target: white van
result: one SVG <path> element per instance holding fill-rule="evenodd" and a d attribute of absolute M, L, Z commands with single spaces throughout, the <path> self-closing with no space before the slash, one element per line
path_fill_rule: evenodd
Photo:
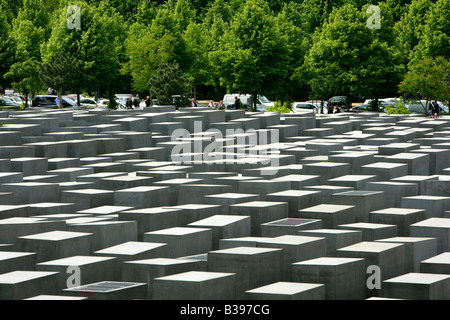
<path fill-rule="evenodd" d="M 235 97 L 239 98 L 244 108 L 246 107 L 251 108 L 252 103 L 251 102 L 251 95 L 249 94 L 226 94 L 223 99 L 223 102 L 226 107 L 233 106 L 235 102 Z M 256 103 L 257 107 L 257 111 L 263 111 L 263 112 L 267 111 L 267 108 L 274 107 L 274 103 L 270 102 L 265 96 L 259 95 L 258 94 Z"/>

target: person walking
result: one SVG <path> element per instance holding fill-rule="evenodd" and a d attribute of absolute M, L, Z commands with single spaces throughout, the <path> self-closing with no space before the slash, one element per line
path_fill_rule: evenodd
<path fill-rule="evenodd" d="M 133 101 L 133 108 L 135 109 L 139 109 L 140 103 L 139 95 L 136 95 L 135 99 Z"/>
<path fill-rule="evenodd" d="M 436 99 L 433 100 L 435 101 L 430 102 L 430 106 L 429 107 L 431 112 L 431 116 L 433 119 L 437 119 L 438 118 L 440 109 Z"/>

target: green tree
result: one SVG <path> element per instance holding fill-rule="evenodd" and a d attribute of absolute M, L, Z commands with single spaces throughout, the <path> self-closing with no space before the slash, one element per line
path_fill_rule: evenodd
<path fill-rule="evenodd" d="M 407 63 L 413 58 L 413 51 L 418 44 L 423 32 L 423 29 L 427 20 L 427 15 L 432 5 L 431 0 L 413 0 L 411 4 L 409 5 L 407 13 L 395 24 L 394 29 L 396 37 L 402 51 L 402 55 L 404 56 L 404 62 Z"/>
<path fill-rule="evenodd" d="M 11 34 L 11 28 L 8 22 L 7 14 L 6 15 L 2 5 L 0 5 L 0 30 L 3 30 L 0 34 L 0 75 L 2 75 L 0 78 L 0 87 L 5 87 L 11 83 L 2 77 L 9 71 L 10 67 L 14 62 L 14 58 L 16 49 L 16 43 L 14 39 Z"/>
<path fill-rule="evenodd" d="M 159 67 L 157 72 L 151 76 L 148 85 L 151 91 L 157 95 L 159 105 L 173 105 L 173 95 L 181 96 L 176 101 L 177 107 L 186 106 L 188 103 L 188 98 L 190 89 L 189 84 L 189 78 L 187 74 L 182 71 L 177 63 L 170 63 L 170 64 L 163 62 Z"/>
<path fill-rule="evenodd" d="M 229 92 L 250 93 L 253 97 L 253 108 L 256 109 L 256 98 L 258 94 L 278 96 L 283 91 L 285 80 L 288 74 L 288 69 L 285 63 L 288 59 L 289 51 L 287 47 L 286 40 L 275 27 L 275 21 L 266 2 L 262 0 L 250 0 L 245 3 L 243 10 L 235 15 L 229 29 L 225 33 L 217 50 L 211 54 L 214 67 L 220 72 L 220 82 Z"/>
<path fill-rule="evenodd" d="M 78 80 L 81 75 L 78 66 L 70 55 L 63 50 L 51 54 L 40 66 L 39 73 L 41 81 L 47 86 L 58 89 L 58 96 L 64 95 L 64 91 L 78 89 L 79 84 Z"/>
<path fill-rule="evenodd" d="M 367 24 L 368 15 L 365 9 L 360 10 L 349 4 L 332 11 L 328 19 L 313 37 L 313 44 L 307 56 L 303 73 L 309 80 L 313 93 L 316 98 L 320 95 L 326 99 L 331 95 L 357 96 L 364 95 L 373 95 L 377 96 L 383 93 L 383 88 L 388 83 L 386 79 L 394 79 L 399 76 L 401 69 L 398 59 L 398 53 L 395 48 L 393 36 L 383 30 L 384 26 L 389 31 L 389 23 L 393 21 L 386 7 L 381 22 L 386 24 L 380 29 L 368 29 Z"/>
<path fill-rule="evenodd" d="M 114 104 L 113 93 L 115 86 L 119 78 L 120 65 L 125 57 L 125 49 L 124 45 L 126 33 L 126 27 L 121 16 L 115 9 L 104 2 L 100 3 L 99 7 L 93 6 L 81 1 L 70 2 L 80 7 L 81 13 L 81 29 L 71 29 L 67 27 L 67 7 L 61 8 L 54 23 L 50 39 L 42 48 L 43 56 L 50 57 L 57 52 L 64 51 L 76 62 L 80 71 L 81 75 L 79 79 L 80 87 L 90 92 L 93 88 L 97 93 L 101 84 L 106 89 L 112 105 Z"/>
<path fill-rule="evenodd" d="M 174 56 L 173 49 L 173 37 L 169 34 L 156 34 L 149 29 L 138 23 L 135 23 L 130 29 L 126 43 L 126 53 L 128 60 L 123 66 L 122 71 L 121 69 L 122 74 L 130 74 L 132 78 L 133 89 L 138 92 L 143 92 L 148 90 L 148 82 L 152 74 L 156 73 L 161 63 L 172 61 Z"/>
<path fill-rule="evenodd" d="M 425 115 L 427 116 L 428 104 L 431 99 L 444 100 L 448 100 L 450 97 L 450 87 L 448 83 L 448 79 L 450 72 L 450 62 L 443 57 L 432 58 L 428 57 L 410 66 L 408 71 L 399 86 L 399 91 L 410 97 L 420 100 L 422 96 L 426 102 L 423 106 Z"/>
<path fill-rule="evenodd" d="M 184 42 L 186 43 L 186 53 L 190 59 L 190 64 L 187 70 L 189 77 L 190 83 L 193 88 L 193 93 L 194 99 L 197 99 L 196 92 L 196 86 L 202 84 L 206 84 L 210 83 L 211 74 L 210 72 L 211 68 L 209 63 L 208 52 L 212 49 L 208 47 L 208 35 L 207 31 L 202 25 L 191 22 L 183 35 Z"/>
<path fill-rule="evenodd" d="M 417 46 L 413 50 L 413 56 L 412 61 L 416 62 L 426 57 L 442 56 L 450 60 L 450 23 L 449 19 L 450 15 L 450 1 L 446 0 L 439 0 L 433 4 L 427 13 L 425 23 L 422 30 L 422 36 L 419 38 Z"/>
<path fill-rule="evenodd" d="M 28 97 L 28 94 L 33 94 L 39 91 L 41 87 L 38 75 L 38 69 L 41 62 L 40 46 L 48 37 L 50 29 L 49 24 L 50 16 L 43 0 L 24 0 L 23 10 L 20 10 L 17 16 L 13 21 L 12 31 L 11 33 L 17 44 L 17 49 L 14 56 L 14 62 L 10 67 L 8 72 L 4 75 L 5 79 L 11 81 L 12 85 Z"/>

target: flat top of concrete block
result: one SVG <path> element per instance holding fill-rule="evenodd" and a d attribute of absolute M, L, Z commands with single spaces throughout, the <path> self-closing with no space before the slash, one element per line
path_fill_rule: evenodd
<path fill-rule="evenodd" d="M 321 234 L 342 234 L 357 233 L 361 233 L 361 231 L 355 230 L 334 229 L 333 229 L 314 229 L 310 230 L 301 230 L 298 232 L 302 234 L 307 234 L 311 233 L 312 235 Z"/>
<path fill-rule="evenodd" d="M 339 227 L 347 228 L 351 228 L 366 229 L 371 230 L 387 228 L 391 228 L 396 227 L 395 225 L 383 224 L 375 223 L 371 223 L 357 222 L 359 223 L 355 223 L 339 225 Z"/>
<path fill-rule="evenodd" d="M 278 282 L 267 285 L 261 287 L 246 291 L 248 293 L 276 294 L 281 295 L 291 295 L 306 291 L 324 286 L 324 284 L 301 283 L 297 282 Z"/>
<path fill-rule="evenodd" d="M 229 254 L 236 255 L 255 255 L 259 254 L 272 252 L 281 251 L 282 249 L 271 248 L 255 247 L 237 247 L 233 248 L 212 251 L 209 253 Z"/>
<path fill-rule="evenodd" d="M 411 225 L 411 227 L 423 227 L 442 228 L 450 228 L 450 219 L 448 218 L 430 218 L 425 220 L 424 220 Z"/>
<path fill-rule="evenodd" d="M 55 207 L 59 207 L 68 206 L 69 207 L 73 205 L 73 203 L 59 203 L 47 202 L 43 202 L 41 203 L 37 203 L 31 204 L 28 206 L 35 208 L 44 208 Z"/>
<path fill-rule="evenodd" d="M 0 261 L 15 258 L 23 257 L 27 256 L 36 255 L 36 253 L 28 252 L 22 252 L 4 251 L 0 251 Z"/>
<path fill-rule="evenodd" d="M 114 206 L 104 205 L 106 206 L 102 206 L 88 209 L 79 211 L 76 213 L 89 214 L 111 214 L 133 209 L 133 207 L 121 206 Z"/>
<path fill-rule="evenodd" d="M 319 190 L 328 190 L 335 191 L 335 193 L 351 191 L 355 189 L 352 187 L 337 186 L 331 185 L 316 185 L 314 186 L 307 186 L 303 187 L 304 189 Z"/>
<path fill-rule="evenodd" d="M 284 190 L 286 191 L 281 191 L 279 192 L 268 194 L 268 196 L 279 196 L 298 197 L 307 196 L 320 194 L 322 192 L 318 191 L 314 191 L 296 190 Z"/>
<path fill-rule="evenodd" d="M 15 162 L 26 162 L 36 160 L 47 160 L 47 158 L 37 157 L 19 157 L 21 158 L 16 158 L 10 159 L 10 161 Z"/>
<path fill-rule="evenodd" d="M 166 180 L 162 181 L 159 181 L 154 183 L 155 185 L 159 185 L 182 184 L 186 184 L 199 183 L 203 181 L 202 179 L 198 179 L 180 178 L 177 178 L 173 179 Z"/>
<path fill-rule="evenodd" d="M 446 200 L 450 200 L 450 197 L 437 196 L 419 195 L 420 196 L 415 196 L 403 197 L 403 199 L 411 199 L 420 200 L 433 201 Z"/>
<path fill-rule="evenodd" d="M 391 179 L 393 181 L 420 181 L 433 180 L 437 180 L 439 176 L 435 175 L 430 176 L 424 175 L 407 175 L 405 176 L 399 177 Z"/>
<path fill-rule="evenodd" d="M 80 232 L 60 231 L 51 231 L 49 232 L 48 232 L 19 237 L 19 239 L 41 240 L 48 241 L 58 241 L 76 238 L 94 235 L 91 233 Z"/>
<path fill-rule="evenodd" d="M 373 242 L 365 241 L 363 242 L 358 243 L 342 248 L 336 250 L 341 251 L 354 251 L 358 252 L 377 253 L 389 250 L 394 248 L 401 247 L 403 244 L 390 243 L 386 242 Z"/>
<path fill-rule="evenodd" d="M 246 220 L 250 220 L 250 217 L 246 216 L 226 215 L 215 215 L 210 217 L 209 217 L 189 224 L 188 226 L 201 226 L 205 227 L 209 226 L 214 227 L 218 227 L 227 225 Z"/>
<path fill-rule="evenodd" d="M 403 275 L 386 280 L 383 282 L 394 283 L 403 283 L 424 284 L 431 284 L 445 280 L 449 279 L 450 275 L 439 274 L 421 273 L 409 273 Z"/>
<path fill-rule="evenodd" d="M 101 167 L 99 168 L 108 167 L 117 166 L 121 164 L 122 163 L 112 162 L 100 162 L 96 163 L 83 165 L 88 168 Z"/>
<path fill-rule="evenodd" d="M 89 292 L 96 292 L 105 293 L 117 291 L 130 288 L 142 286 L 147 286 L 147 283 L 124 282 L 108 281 L 104 281 L 95 283 L 72 288 L 65 289 L 62 291 L 66 291 Z"/>
<path fill-rule="evenodd" d="M 354 197 L 362 197 L 371 196 L 379 194 L 384 193 L 384 191 L 361 191 L 357 190 L 359 191 L 351 191 L 339 193 L 335 194 L 335 195 L 339 196 Z"/>
<path fill-rule="evenodd" d="M 314 206 L 299 210 L 299 212 L 319 212 L 332 213 L 337 212 L 342 210 L 346 210 L 352 208 L 354 208 L 354 206 L 348 205 L 325 204 L 321 204 Z"/>
<path fill-rule="evenodd" d="M 119 190 L 115 192 L 121 193 L 126 192 L 146 192 L 158 190 L 168 189 L 168 187 L 162 186 L 139 186 L 141 187 L 136 187 L 125 189 Z M 115 191 L 110 191 L 113 192 Z"/>
<path fill-rule="evenodd" d="M 105 194 L 110 194 L 114 193 L 114 191 L 110 191 L 97 189 L 81 189 L 79 190 L 69 190 L 63 191 L 64 193 L 71 194 L 84 194 L 88 195 Z"/>
<path fill-rule="evenodd" d="M 77 217 L 70 219 L 66 220 L 66 224 L 69 225 L 78 225 L 83 224 L 81 225 L 87 224 L 91 225 L 90 224 L 102 221 L 106 221 L 110 219 L 108 218 L 103 216 L 101 217 Z"/>
<path fill-rule="evenodd" d="M 150 234 L 161 235 L 174 235 L 179 236 L 192 234 L 202 232 L 209 231 L 212 229 L 204 228 L 183 227 L 172 227 L 174 228 L 170 228 L 144 233 L 148 235 Z"/>
<path fill-rule="evenodd" d="M 233 199 L 237 199 L 250 197 L 255 196 L 260 196 L 257 194 L 253 194 L 235 193 L 219 193 L 221 194 L 208 195 L 204 197 L 211 198 L 218 198 Z"/>
<path fill-rule="evenodd" d="M 159 265 L 163 266 L 168 265 L 172 265 L 189 264 L 198 262 L 198 260 L 181 259 L 161 258 L 155 258 L 151 259 L 147 259 L 130 261 L 124 262 L 124 263 L 128 264 L 132 264 L 153 265 Z"/>
<path fill-rule="evenodd" d="M 400 163 L 384 162 L 377 162 L 375 163 L 362 166 L 362 168 L 378 168 L 389 169 L 402 167 L 406 167 L 409 165 Z"/>
<path fill-rule="evenodd" d="M 24 282 L 52 275 L 58 274 L 58 272 L 36 271 L 13 271 L 8 273 L 0 274 L 0 284 L 15 284 Z"/>
<path fill-rule="evenodd" d="M 278 177 L 273 179 L 273 181 L 304 181 L 317 178 L 321 178 L 320 177 L 319 175 L 311 175 L 295 174 L 291 174 L 289 175 Z M 302 165 L 301 165 L 302 167 L 304 166 Z"/>
<path fill-rule="evenodd" d="M 318 258 L 294 263 L 293 265 L 327 265 L 334 266 L 346 264 L 351 263 L 358 261 L 364 261 L 364 259 L 362 258 L 351 258 L 331 257 L 320 257 L 322 258 Z"/>
<path fill-rule="evenodd" d="M 380 214 L 397 215 L 406 215 L 419 212 L 425 212 L 425 209 L 418 209 L 400 208 L 385 208 L 387 209 L 383 209 L 370 212 L 373 213 Z"/>
<path fill-rule="evenodd" d="M 375 241 L 386 242 L 390 242 L 409 243 L 425 242 L 430 241 L 436 241 L 436 238 L 418 237 L 391 237 L 393 238 L 388 238 L 375 240 Z"/>
<path fill-rule="evenodd" d="M 343 176 L 338 177 L 328 180 L 329 181 L 362 181 L 370 179 L 376 179 L 377 176 L 375 175 L 345 175 Z"/>
<path fill-rule="evenodd" d="M 132 210 L 123 211 L 123 213 L 143 214 L 155 214 L 171 212 L 180 212 L 183 210 L 170 207 L 156 207 L 154 208 L 132 209 Z"/>
<path fill-rule="evenodd" d="M 419 144 L 411 143 L 393 143 L 380 147 L 387 148 L 407 148 L 415 146 L 419 146 Z"/>
<path fill-rule="evenodd" d="M 287 204 L 286 202 L 282 202 L 264 201 L 253 201 L 249 202 L 243 203 L 233 205 L 231 206 L 240 207 L 258 207 L 262 208 L 269 207 L 284 205 L 288 205 Z"/>
<path fill-rule="evenodd" d="M 162 280 L 177 281 L 200 282 L 231 276 L 236 274 L 232 273 L 212 272 L 193 271 L 190 271 L 188 272 L 180 273 L 172 275 L 171 275 L 153 279 L 156 280 Z"/>
<path fill-rule="evenodd" d="M 94 253 L 104 254 L 133 255 L 150 250 L 164 246 L 168 245 L 165 243 L 140 242 L 134 241 L 130 241 L 124 243 L 107 248 L 97 251 Z"/>
<path fill-rule="evenodd" d="M 286 226 L 290 226 L 294 227 L 312 223 L 320 221 L 321 220 L 315 219 L 293 218 L 285 218 L 278 220 L 274 221 L 265 223 L 262 225 L 269 225 Z"/>
<path fill-rule="evenodd" d="M 271 239 L 261 240 L 257 242 L 263 245 L 265 244 L 263 243 L 272 244 L 276 244 L 295 245 L 299 245 L 312 242 L 321 241 L 325 238 L 317 237 L 304 236 L 290 235 L 286 235 L 282 236 L 279 236 Z"/>
<path fill-rule="evenodd" d="M 46 301 L 65 300 L 85 300 L 88 298 L 86 297 L 68 296 L 49 295 L 41 295 L 37 296 L 25 299 L 23 300 L 28 300 Z"/>
<path fill-rule="evenodd" d="M 38 265 L 51 266 L 51 265 L 60 266 L 81 266 L 99 262 L 102 262 L 117 259 L 113 257 L 109 257 L 87 256 L 71 256 L 73 257 L 69 257 L 61 259 L 38 263 Z"/>
<path fill-rule="evenodd" d="M 123 175 L 124 176 L 128 174 L 124 172 L 100 172 L 98 173 L 90 174 L 81 176 L 79 177 L 86 178 L 104 178 L 108 177 L 117 176 Z"/>
<path fill-rule="evenodd" d="M 183 204 L 185 205 L 169 206 L 163 208 L 170 208 L 188 210 L 195 210 L 208 209 L 212 209 L 221 207 L 221 205 L 215 205 L 197 204 Z"/>
<path fill-rule="evenodd" d="M 0 221 L 0 225 L 5 224 L 5 225 L 16 224 L 30 224 L 38 222 L 44 222 L 45 220 L 45 218 L 30 217 L 13 217 L 11 218 L 1 219 Z"/>
<path fill-rule="evenodd" d="M 348 167 L 351 165 L 347 163 L 331 162 L 327 161 L 323 161 L 321 162 L 316 162 L 302 165 L 305 167 L 313 167 L 311 166 L 318 167 L 326 167 L 330 168 L 335 167 Z"/>
<path fill-rule="evenodd" d="M 26 187 L 37 187 L 52 186 L 56 186 L 59 184 L 55 183 L 51 183 L 37 182 L 23 182 L 19 183 L 9 183 L 1 184 L 7 186 Z M 45 176 L 40 176 L 43 177 Z"/>
<path fill-rule="evenodd" d="M 423 154 L 417 153 L 399 153 L 397 154 L 389 156 L 388 156 L 384 159 L 415 159 L 420 158 L 427 157 L 427 155 L 422 153 Z M 412 151 L 414 151 L 413 149 Z"/>
<path fill-rule="evenodd" d="M 425 260 L 421 261 L 421 263 L 440 264 L 450 264 L 450 252 L 445 252 L 441 254 L 440 254 Z"/>

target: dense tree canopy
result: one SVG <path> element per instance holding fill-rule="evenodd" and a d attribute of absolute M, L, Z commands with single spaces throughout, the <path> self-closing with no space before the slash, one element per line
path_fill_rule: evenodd
<path fill-rule="evenodd" d="M 0 0 L 0 86 L 11 86 L 23 92 L 32 94 L 45 91 L 47 86 L 59 82 L 60 90 L 76 93 L 95 93 L 132 92 L 148 95 L 149 81 L 159 74 L 168 74 L 168 66 L 177 66 L 180 72 L 188 77 L 191 95 L 207 99 L 220 99 L 224 92 L 262 94 L 273 100 L 327 99 L 334 95 L 349 95 L 352 99 L 389 97 L 397 95 L 397 88 L 409 68 L 439 56 L 450 60 L 450 2 L 445 0 L 351 0 L 72 0 Z M 81 29 L 68 28 L 68 5 L 80 6 Z M 380 7 L 380 28 L 369 28 L 367 22 L 372 14 L 365 12 L 370 4 Z M 160 73 L 161 66 L 167 69 Z"/>

